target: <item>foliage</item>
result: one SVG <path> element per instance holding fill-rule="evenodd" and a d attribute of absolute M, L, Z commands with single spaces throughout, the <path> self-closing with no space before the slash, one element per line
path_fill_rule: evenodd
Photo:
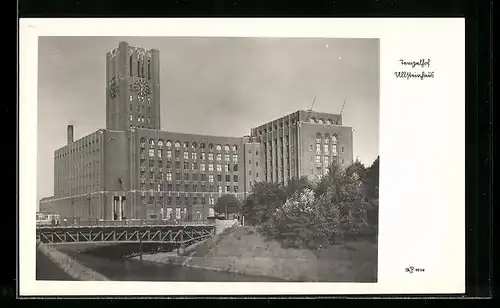
<path fill-rule="evenodd" d="M 218 198 L 214 208 L 214 211 L 220 214 L 231 214 L 240 213 L 242 208 L 242 205 L 240 200 L 232 194 L 226 194 Z"/>
<path fill-rule="evenodd" d="M 253 186 L 252 193 L 247 198 L 243 206 L 243 213 L 246 223 L 251 224 L 257 224 L 259 225 L 267 220 L 275 209 L 283 204 L 286 199 L 284 192 L 280 184 L 264 182 L 258 182 Z"/>
<path fill-rule="evenodd" d="M 251 194 L 247 199 L 243 207 L 243 212 L 248 222 L 260 225 L 264 235 L 281 241 L 283 245 L 302 248 L 309 247 L 317 247 L 324 244 L 342 241 L 350 237 L 355 237 L 362 233 L 375 234 L 378 214 L 378 197 L 379 157 L 367 169 L 359 160 L 342 171 L 338 166 L 331 165 L 326 175 L 321 178 L 315 185 L 309 182 L 305 177 L 289 182 L 287 186 L 271 183 L 260 183 L 256 184 Z"/>

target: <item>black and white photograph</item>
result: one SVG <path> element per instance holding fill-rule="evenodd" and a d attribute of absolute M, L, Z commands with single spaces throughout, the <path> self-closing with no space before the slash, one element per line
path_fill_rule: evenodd
<path fill-rule="evenodd" d="M 377 247 L 379 156 L 379 39 L 323 38 L 121 37 L 40 37 L 38 53 L 38 187 L 36 280 L 191 281 L 216 281 L 372 282 L 377 282 Z"/>
<path fill-rule="evenodd" d="M 108 19 L 25 19 L 20 21 L 19 76 L 19 184 L 18 267 L 20 295 L 31 296 L 242 296 L 421 294 L 463 293 L 465 289 L 465 76 L 464 21 L 460 19 L 285 19 Z"/>

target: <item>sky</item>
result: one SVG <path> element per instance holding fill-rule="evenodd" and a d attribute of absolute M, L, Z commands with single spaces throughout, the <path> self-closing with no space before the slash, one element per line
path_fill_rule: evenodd
<path fill-rule="evenodd" d="M 120 41 L 127 41 L 130 45 L 148 49 L 156 48 L 160 51 L 161 130 L 198 134 L 240 137 L 250 134 L 250 129 L 300 109 L 309 109 L 315 96 L 314 110 L 319 112 L 340 113 L 344 99 L 346 103 L 342 113 L 344 125 L 353 127 L 354 156 L 367 166 L 371 165 L 379 153 L 379 39 L 292 38 L 117 37 L 39 37 L 38 64 L 38 153 L 37 199 L 53 195 L 54 169 L 53 152 L 66 144 L 66 126 L 73 123 L 75 140 L 105 127 L 106 53 L 117 47 Z"/>

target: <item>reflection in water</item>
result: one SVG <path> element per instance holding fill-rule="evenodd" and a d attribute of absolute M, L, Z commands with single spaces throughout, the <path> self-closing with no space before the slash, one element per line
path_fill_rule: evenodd
<path fill-rule="evenodd" d="M 184 267 L 177 265 L 163 264 L 137 260 L 125 260 L 120 257 L 116 253 L 112 256 L 103 257 L 103 250 L 98 251 L 79 253 L 75 251 L 66 251 L 64 252 L 73 257 L 82 264 L 93 269 L 107 277 L 108 279 L 118 281 L 204 281 L 227 282 L 261 282 L 282 281 L 277 279 L 265 277 L 252 276 L 194 268 Z M 115 247 L 115 251 L 120 250 Z"/>

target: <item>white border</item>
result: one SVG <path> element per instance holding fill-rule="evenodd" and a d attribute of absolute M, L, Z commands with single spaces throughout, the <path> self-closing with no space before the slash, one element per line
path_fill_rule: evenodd
<path fill-rule="evenodd" d="M 310 294 L 465 293 L 465 46 L 465 19 L 156 19 L 20 19 L 20 209 L 20 243 L 19 260 L 20 295 L 193 295 Z M 380 38 L 380 103 L 380 154 L 382 158 L 380 181 L 379 283 L 268 283 L 142 282 L 41 282 L 35 280 L 35 234 L 37 143 L 37 40 L 39 36 L 188 36 L 265 37 L 313 37 Z M 401 68 L 397 60 L 402 58 L 409 59 L 431 58 L 435 78 L 431 80 L 397 80 L 393 73 Z M 425 268 L 425 273 L 411 274 L 405 273 L 405 268 L 411 265 Z"/>

